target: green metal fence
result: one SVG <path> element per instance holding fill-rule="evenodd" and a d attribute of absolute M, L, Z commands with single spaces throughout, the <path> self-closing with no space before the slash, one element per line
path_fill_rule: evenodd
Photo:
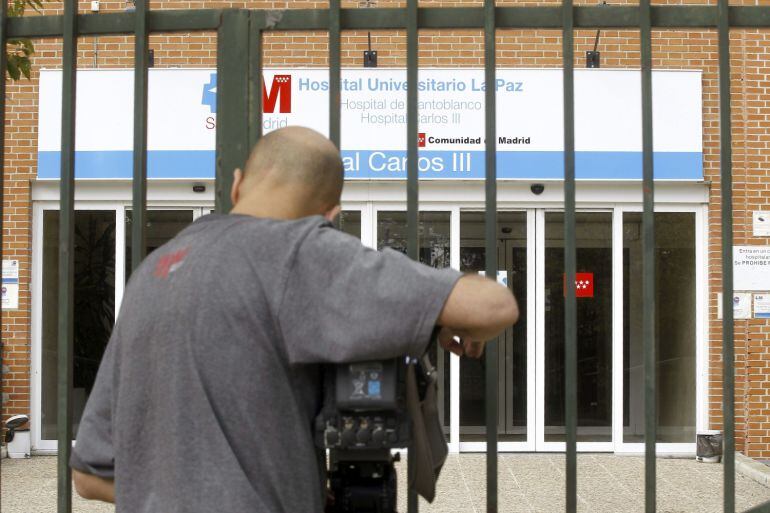
<path fill-rule="evenodd" d="M 329 30 L 330 138 L 340 146 L 340 32 L 345 29 L 407 29 L 407 204 L 408 254 L 416 260 L 418 247 L 417 90 L 417 37 L 419 29 L 484 29 L 486 83 L 495 83 L 495 29 L 561 29 L 563 34 L 565 243 L 566 302 L 565 325 L 566 511 L 577 510 L 576 406 L 577 374 L 576 310 L 575 291 L 576 253 L 573 36 L 575 29 L 640 29 L 643 148 L 643 319 L 645 406 L 645 511 L 656 511 L 655 449 L 656 434 L 654 206 L 652 143 L 651 28 L 714 28 L 718 29 L 719 61 L 721 210 L 723 281 L 723 327 L 724 512 L 735 512 L 734 374 L 732 246 L 732 219 L 729 28 L 770 28 L 770 6 L 728 6 L 727 0 L 718 0 L 718 5 L 650 6 L 650 0 L 641 0 L 638 6 L 573 6 L 573 0 L 564 0 L 561 6 L 521 7 L 496 7 L 494 0 L 485 0 L 483 7 L 419 8 L 417 0 L 408 0 L 404 8 L 342 9 L 339 0 L 330 0 L 329 9 L 270 11 L 266 10 L 218 9 L 149 11 L 147 0 L 137 0 L 133 13 L 77 14 L 77 1 L 64 0 L 64 15 L 7 18 L 7 1 L 0 2 L 0 43 L 12 38 L 63 37 L 63 56 L 58 341 L 58 512 L 71 512 L 71 474 L 68 465 L 72 441 L 74 178 L 76 62 L 78 35 L 135 34 L 134 144 L 132 265 L 135 269 L 144 256 L 147 179 L 147 134 L 148 34 L 158 32 L 218 31 L 218 118 L 216 152 L 216 209 L 228 212 L 232 169 L 244 165 L 248 150 L 261 135 L 261 39 L 264 31 Z M 486 88 L 485 233 L 486 274 L 496 276 L 496 155 L 495 88 Z M 491 343 L 486 350 L 487 512 L 498 511 L 497 478 L 497 347 Z M 0 80 L 0 157 L 4 149 L 5 83 Z M 408 511 L 417 512 L 417 496 L 409 491 Z M 749 511 L 770 511 L 770 502 Z M 0 69 L 5 69 L 5 53 L 0 51 Z"/>

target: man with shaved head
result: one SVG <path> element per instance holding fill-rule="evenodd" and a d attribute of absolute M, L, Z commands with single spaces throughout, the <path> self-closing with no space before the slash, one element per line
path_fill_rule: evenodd
<path fill-rule="evenodd" d="M 339 213 L 344 169 L 337 149 L 327 138 L 307 128 L 291 127 L 266 134 L 254 148 L 243 170 L 235 170 L 231 195 L 234 206 L 230 214 L 212 214 L 199 219 L 144 260 L 127 285 L 120 313 L 79 427 L 72 459 L 76 488 L 83 497 L 115 502 L 118 511 L 148 513 L 201 512 L 310 513 L 324 511 L 321 473 L 313 441 L 313 421 L 320 409 L 322 388 L 319 372 L 321 364 L 423 355 L 435 327 L 440 327 L 439 344 L 456 354 L 480 357 L 484 344 L 518 319 L 517 303 L 508 289 L 484 278 L 423 266 L 392 250 L 374 251 L 330 224 Z"/>

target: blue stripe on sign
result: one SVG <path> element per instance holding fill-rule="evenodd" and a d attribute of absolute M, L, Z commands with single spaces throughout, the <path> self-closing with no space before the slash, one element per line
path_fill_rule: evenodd
<path fill-rule="evenodd" d="M 20 281 L 16 278 L 2 278 L 2 283 L 13 284 L 18 284 L 19 282 Z"/>
<path fill-rule="evenodd" d="M 502 179 L 563 179 L 563 151 L 497 151 L 497 178 Z M 186 178 L 199 179 L 214 178 L 215 154 L 212 150 L 185 150 L 181 151 L 148 151 L 148 178 Z M 429 179 L 484 179 L 484 151 L 423 151 L 419 153 L 420 178 Z M 576 156 L 576 178 L 581 179 L 642 179 L 642 152 L 611 152 L 577 151 Z M 389 150 L 342 150 L 345 166 L 345 178 L 350 179 L 406 179 L 406 152 Z M 133 155 L 131 151 L 77 151 L 75 165 L 77 178 L 130 179 L 132 175 Z M 655 179 L 699 180 L 703 178 L 702 152 L 657 152 L 653 154 Z M 60 152 L 40 151 L 38 163 L 38 179 L 58 179 L 60 171 Z"/>
<path fill-rule="evenodd" d="M 182 178 L 205 179 L 214 177 L 215 161 L 215 152 L 211 150 L 198 151 L 194 150 L 182 151 L 148 151 L 148 178 Z M 75 157 L 75 172 L 76 178 L 87 179 L 99 178 L 120 179 L 131 179 L 133 172 L 133 151 L 77 151 Z M 40 151 L 38 155 L 38 178 L 45 179 L 58 179 L 60 175 L 60 151 Z"/>

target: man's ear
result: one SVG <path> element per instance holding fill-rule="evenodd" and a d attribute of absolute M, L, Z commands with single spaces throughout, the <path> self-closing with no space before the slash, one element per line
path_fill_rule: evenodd
<path fill-rule="evenodd" d="M 233 179 L 230 196 L 233 207 L 237 204 L 239 197 L 239 188 L 243 181 L 243 172 L 238 168 L 234 170 Z"/>
<path fill-rule="evenodd" d="M 336 205 L 330 209 L 326 212 L 325 211 L 324 216 L 329 222 L 334 222 L 335 218 L 340 214 L 341 210 L 341 206 L 340 205 Z"/>

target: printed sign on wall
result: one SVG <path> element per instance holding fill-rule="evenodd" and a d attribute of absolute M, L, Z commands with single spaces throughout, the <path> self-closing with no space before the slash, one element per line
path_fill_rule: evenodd
<path fill-rule="evenodd" d="M 733 320 L 743 320 L 750 319 L 752 311 L 751 305 L 752 295 L 751 293 L 737 292 L 733 294 Z M 717 318 L 722 320 L 723 314 L 722 300 L 723 296 L 722 293 L 717 294 L 718 299 Z"/>
<path fill-rule="evenodd" d="M 148 109 L 148 177 L 153 178 L 213 178 L 215 139 L 217 123 L 217 83 L 215 70 L 175 69 L 150 69 L 149 74 Z M 421 68 L 418 84 L 419 176 L 425 179 L 484 179 L 485 120 L 484 94 L 487 87 L 482 68 L 443 69 Z M 558 69 L 498 69 L 494 87 L 497 94 L 497 178 L 502 179 L 561 179 L 563 175 L 563 114 L 562 71 Z M 576 174 L 579 179 L 640 179 L 642 166 L 641 101 L 639 70 L 575 70 L 575 124 Z M 406 71 L 402 68 L 343 69 L 341 84 L 341 145 L 346 179 L 406 179 Z M 133 123 L 133 70 L 79 70 L 77 94 L 76 177 L 81 178 L 130 178 L 132 174 Z M 702 180 L 702 108 L 701 73 L 693 71 L 657 71 L 653 73 L 654 160 L 656 179 Z M 264 71 L 263 108 L 263 129 L 265 133 L 287 125 L 303 125 L 328 134 L 328 69 L 268 69 Z M 40 77 L 38 178 L 58 178 L 60 170 L 61 110 L 61 70 L 43 70 Z"/>
<path fill-rule="evenodd" d="M 754 318 L 761 318 L 770 319 L 770 293 L 764 293 L 762 294 L 754 294 Z"/>
<path fill-rule="evenodd" d="M 16 310 L 19 306 L 19 264 L 18 260 L 2 260 L 2 310 Z"/>
<path fill-rule="evenodd" d="M 575 274 L 575 297 L 580 298 L 594 298 L 594 273 L 590 272 L 579 272 Z M 564 288 L 563 293 L 565 297 L 567 293 L 566 282 L 566 273 L 563 273 L 563 286 Z"/>
<path fill-rule="evenodd" d="M 750 291 L 755 290 L 759 291 L 770 290 L 770 246 L 735 246 L 733 251 L 734 261 L 734 290 L 746 290 Z"/>

